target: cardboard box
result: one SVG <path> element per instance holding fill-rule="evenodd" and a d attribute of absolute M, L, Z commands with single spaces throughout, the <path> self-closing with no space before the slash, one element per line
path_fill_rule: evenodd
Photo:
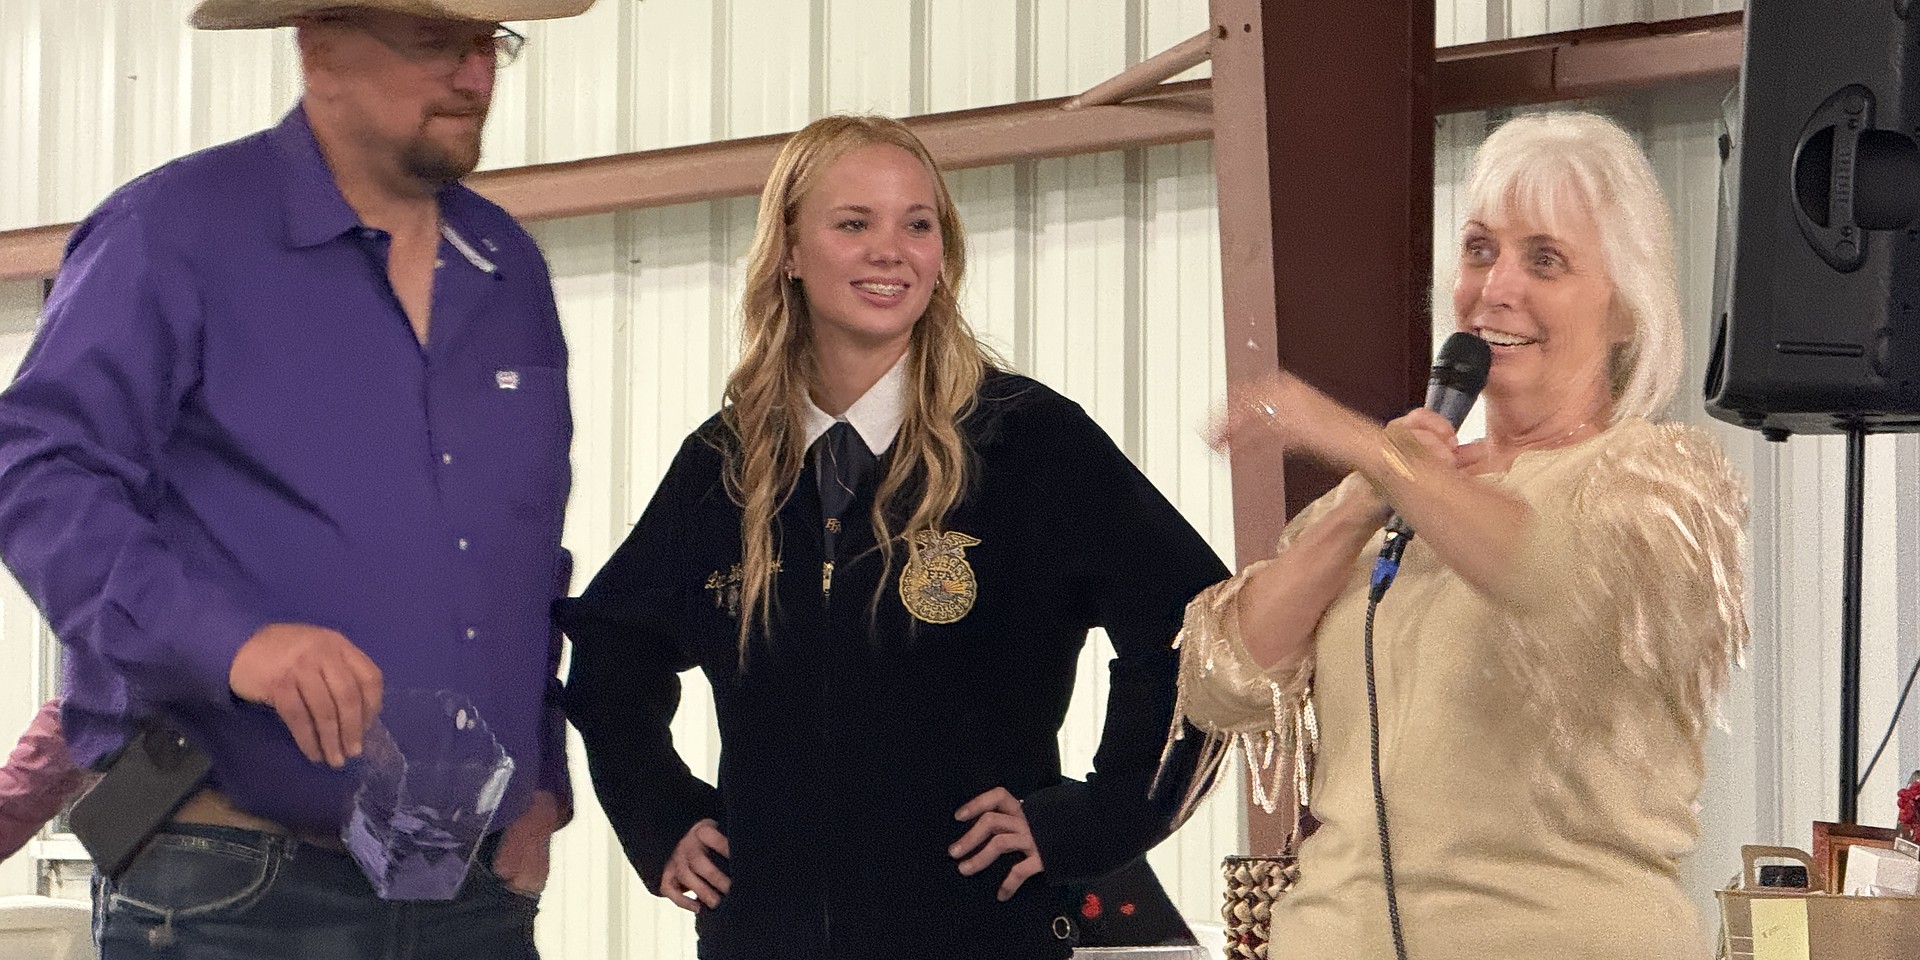
<path fill-rule="evenodd" d="M 1841 893 L 1848 895 L 1896 895 L 1911 896 L 1920 891 L 1920 861 L 1897 850 L 1886 850 L 1864 846 L 1856 846 L 1848 850 Z"/>
<path fill-rule="evenodd" d="M 1742 848 L 1743 876 L 1734 886 L 1717 892 L 1722 917 L 1721 956 L 1725 960 L 1891 960 L 1920 956 L 1920 897 L 1854 897 L 1822 893 L 1825 883 L 1810 855 L 1793 848 L 1748 846 Z M 1758 888 L 1755 861 L 1763 857 L 1794 858 L 1808 867 L 1811 889 Z"/>

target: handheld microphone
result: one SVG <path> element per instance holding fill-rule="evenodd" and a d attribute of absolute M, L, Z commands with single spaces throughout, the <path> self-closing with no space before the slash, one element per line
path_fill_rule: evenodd
<path fill-rule="evenodd" d="M 1431 369 L 1426 407 L 1440 414 L 1458 430 L 1485 384 L 1491 363 L 1491 349 L 1485 341 L 1471 333 L 1455 332 L 1445 341 Z M 1396 514 L 1387 524 L 1387 537 L 1371 576 L 1370 593 L 1375 602 L 1384 594 L 1396 575 L 1401 557 L 1414 531 Z"/>

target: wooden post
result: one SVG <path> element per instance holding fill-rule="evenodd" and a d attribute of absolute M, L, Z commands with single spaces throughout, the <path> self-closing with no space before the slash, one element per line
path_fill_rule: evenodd
<path fill-rule="evenodd" d="M 1384 421 L 1421 402 L 1429 364 L 1433 169 L 1434 7 L 1425 0 L 1374 0 L 1361 4 L 1303 4 L 1269 0 L 1213 0 L 1215 134 L 1230 391 L 1284 366 L 1353 408 Z M 1268 451 L 1236 449 L 1233 470 L 1237 552 L 1243 562 L 1268 554 L 1282 521 L 1331 488 L 1339 477 L 1311 463 L 1281 462 Z M 1249 802 L 1249 844 L 1254 852 L 1272 851 L 1283 841 L 1287 816 L 1270 817 Z"/>

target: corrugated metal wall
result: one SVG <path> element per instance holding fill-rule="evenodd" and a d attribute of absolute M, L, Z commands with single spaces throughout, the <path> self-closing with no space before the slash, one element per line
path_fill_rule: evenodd
<path fill-rule="evenodd" d="M 509 166 L 787 131 L 826 111 L 921 113 L 1072 94 L 1206 27 L 1206 2 L 970 0 L 969 4 L 662 0 L 602 0 L 586 17 L 524 26 L 532 42 L 523 61 L 502 74 L 486 142 L 486 166 Z M 961 171 L 950 178 L 969 232 L 968 316 L 1010 363 L 1080 400 L 1226 557 L 1233 552 L 1227 471 L 1200 442 L 1198 430 L 1224 384 L 1211 149 L 1199 144 Z M 584 583 L 637 517 L 682 436 L 713 411 L 733 356 L 739 267 L 753 228 L 754 202 L 740 199 L 539 224 L 534 230 L 551 260 L 574 363 L 576 485 L 566 531 Z M 78 219 L 117 184 L 177 155 L 270 125 L 297 97 L 297 69 L 288 32 L 197 34 L 180 27 L 191 0 L 34 0 L 15 4 L 0 49 L 0 228 Z M 690 917 L 644 892 L 583 788 L 580 818 L 559 837 L 539 935 L 547 956 L 571 958 L 692 956 Z M 1204 919 L 1217 908 L 1217 857 L 1244 844 L 1239 807 L 1223 800 L 1155 854 L 1156 865 L 1186 912 Z M 1082 682 L 1061 740 L 1070 772 L 1086 770 L 1099 732 L 1108 646 L 1097 637 L 1081 663 Z M 675 731 L 695 768 L 710 772 L 717 756 L 710 706 L 695 675 Z M 6 312 L 17 328 L 31 326 L 33 285 L 20 285 Z"/>
<path fill-rule="evenodd" d="M 531 26 L 528 58 L 503 76 L 488 136 L 487 164 L 506 166 L 784 131 L 832 109 L 922 113 L 1073 93 L 1203 27 L 1204 0 L 979 0 L 875 5 L 844 0 L 603 0 L 587 18 Z M 1196 428 L 1223 387 L 1211 149 L 1194 145 L 969 170 L 951 177 L 970 231 L 969 315 L 1012 364 L 1079 399 L 1227 557 L 1233 553 L 1226 474 L 1197 441 Z M 190 0 L 14 0 L 0 49 L 0 228 L 76 219 L 118 183 L 169 158 L 270 124 L 297 96 L 297 68 L 285 33 L 196 34 L 179 27 Z M 577 481 L 567 535 L 584 575 L 598 565 L 641 509 L 680 436 L 712 410 L 732 354 L 738 266 L 752 228 L 752 202 L 735 200 L 550 223 L 536 228 L 553 264 L 575 362 Z M 1799 438 L 1783 447 L 1714 427 L 1754 484 L 1755 653 L 1726 704 L 1730 731 L 1713 735 L 1702 850 L 1688 872 L 1706 910 L 1741 841 L 1806 843 L 1808 821 L 1836 813 L 1837 656 L 1841 446 L 1833 440 Z M 548 957 L 690 957 L 690 923 L 642 891 L 588 802 L 579 821 L 561 835 L 540 935 Z M 1697 421 L 1698 374 L 1707 331 L 1715 225 L 1719 91 L 1696 90 L 1596 107 L 1616 114 L 1642 137 L 1674 202 L 1693 361 L 1677 413 Z M 1920 517 L 1895 517 L 1894 505 L 1915 503 L 1920 450 L 1914 438 L 1870 441 L 1865 740 L 1875 742 L 1919 645 L 1912 593 Z M 1436 42 L 1447 45 L 1637 19 L 1685 16 L 1740 8 L 1722 0 L 1440 0 Z M 1154 857 L 1189 916 L 1210 917 L 1217 901 L 1216 857 L 1244 844 L 1238 810 L 1221 801 Z M 1452 199 L 1467 157 L 1497 115 L 1444 117 L 1437 128 L 1436 276 L 1448 277 L 1459 214 Z M 1063 740 L 1071 766 L 1085 766 L 1099 722 L 1099 644 L 1083 663 L 1083 687 Z M 1920 736 L 1906 729 L 1861 804 L 1864 820 L 1889 823 L 1895 782 L 1920 763 Z M 0 285 L 0 334 L 15 352 L 32 322 L 38 285 Z M 689 754 L 712 766 L 711 710 L 690 694 L 676 732 Z M 38 684 L 12 670 L 0 679 L 0 720 L 24 722 Z M 0 597 L 8 656 L 32 642 L 12 593 Z M 17 892 L 25 876 L 16 862 L 0 868 L 0 892 Z"/>
<path fill-rule="evenodd" d="M 1744 9 L 1742 0 L 1436 0 L 1436 42 L 1438 46 L 1458 45 L 1628 22 L 1681 18 Z"/>

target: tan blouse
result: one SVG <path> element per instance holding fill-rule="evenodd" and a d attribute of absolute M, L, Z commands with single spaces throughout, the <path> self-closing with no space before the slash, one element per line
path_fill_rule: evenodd
<path fill-rule="evenodd" d="M 1376 617 L 1375 636 L 1384 789 L 1392 835 L 1396 885 L 1409 954 L 1422 960 L 1660 958 L 1696 957 L 1705 939 L 1678 879 L 1677 862 L 1696 842 L 1704 730 L 1728 670 L 1748 643 L 1743 592 L 1745 489 L 1712 439 L 1694 427 L 1629 420 L 1573 447 L 1522 454 L 1495 483 L 1527 500 L 1536 515 L 1509 581 L 1486 593 L 1465 584 L 1416 537 Z M 1357 559 L 1350 585 L 1323 615 L 1308 662 L 1259 671 L 1240 642 L 1234 597 L 1255 566 L 1194 599 L 1182 633 L 1181 714 L 1207 734 L 1215 763 L 1239 745 L 1256 774 L 1283 770 L 1307 680 L 1320 731 L 1309 804 L 1322 826 L 1300 848 L 1302 879 L 1273 914 L 1276 958 L 1346 960 L 1392 957 L 1371 784 L 1362 640 L 1368 578 L 1379 536 Z M 1280 551 L 1325 512 L 1325 498 L 1301 513 L 1282 536 Z"/>

